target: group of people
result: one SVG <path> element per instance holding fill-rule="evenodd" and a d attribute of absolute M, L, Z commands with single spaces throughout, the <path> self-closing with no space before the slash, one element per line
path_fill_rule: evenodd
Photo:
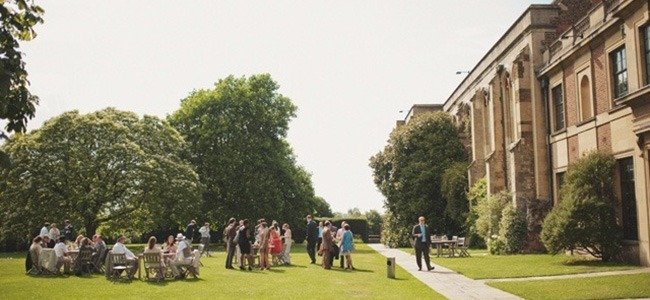
<path fill-rule="evenodd" d="M 306 216 L 307 223 L 306 235 L 307 245 L 307 251 L 313 265 L 316 263 L 316 254 L 322 257 L 322 265 L 324 269 L 331 269 L 334 258 L 339 259 L 341 268 L 354 269 L 351 255 L 354 250 L 353 232 L 352 232 L 349 224 L 345 221 L 341 222 L 341 228 L 337 228 L 329 221 L 321 222 L 317 225 L 310 214 Z"/>
<path fill-rule="evenodd" d="M 223 234 L 227 252 L 225 266 L 228 269 L 234 269 L 233 262 L 237 258 L 241 270 L 252 270 L 255 254 L 259 255 L 259 270 L 270 270 L 271 264 L 269 261 L 269 256 L 276 258 L 279 263 L 288 265 L 291 264 L 290 250 L 293 242 L 292 237 L 292 233 L 289 224 L 285 223 L 280 227 L 279 223 L 275 220 L 271 222 L 270 227 L 265 219 L 259 219 L 252 229 L 249 219 L 245 219 L 238 221 L 234 218 L 230 218 L 227 225 L 224 229 Z"/>
<path fill-rule="evenodd" d="M 269 270 L 272 264 L 270 257 L 280 264 L 291 265 L 290 253 L 293 242 L 292 232 L 288 223 L 281 225 L 274 219 L 270 224 L 264 219 L 258 219 L 254 227 L 248 219 L 238 220 L 231 217 L 223 231 L 224 241 L 226 245 L 226 257 L 225 268 L 234 269 L 233 262 L 237 260 L 239 269 L 250 271 L 255 266 L 254 259 L 259 254 L 259 270 Z M 107 247 L 102 235 L 96 234 L 89 238 L 79 234 L 75 239 L 75 231 L 70 221 L 66 220 L 62 233 L 55 223 L 45 223 L 38 236 L 33 239 L 29 251 L 28 264 L 39 268 L 41 250 L 45 248 L 52 248 L 56 256 L 56 273 L 63 267 L 68 274 L 74 262 L 71 254 L 86 249 L 91 252 L 96 266 L 101 266 L 108 253 Z M 191 275 L 198 278 L 201 255 L 211 256 L 209 251 L 210 237 L 210 224 L 206 222 L 198 231 L 201 237 L 202 251 L 191 249 L 197 221 L 192 220 L 188 225 L 185 234 L 169 235 L 159 247 L 156 237 L 150 236 L 143 253 L 159 253 L 162 267 L 169 267 L 176 278 L 184 276 L 179 267 L 186 267 Z M 330 269 L 335 258 L 340 260 L 340 267 L 354 269 L 351 255 L 354 249 L 353 234 L 349 225 L 345 221 L 341 223 L 341 228 L 337 228 L 329 220 L 316 224 L 311 215 L 307 215 L 307 250 L 312 264 L 316 264 L 316 253 L 321 256 L 323 268 Z M 133 277 L 139 266 L 139 258 L 125 244 L 127 238 L 121 234 L 110 252 L 124 255 L 127 261 L 132 267 L 128 269 L 128 276 Z"/>

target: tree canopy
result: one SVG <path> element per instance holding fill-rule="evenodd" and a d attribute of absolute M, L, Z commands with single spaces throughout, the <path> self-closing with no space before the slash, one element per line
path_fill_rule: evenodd
<path fill-rule="evenodd" d="M 295 116 L 297 108 L 290 99 L 278 93 L 279 85 L 267 74 L 237 78 L 230 76 L 217 82 L 213 88 L 194 91 L 181 102 L 181 107 L 169 117 L 169 121 L 183 135 L 189 146 L 188 158 L 196 168 L 206 189 L 203 195 L 202 211 L 206 218 L 225 221 L 230 217 L 275 219 L 281 221 L 288 221 L 295 225 L 303 219 L 306 214 L 314 212 L 317 206 L 310 174 L 297 164 L 293 152 L 286 139 L 289 122 Z"/>
<path fill-rule="evenodd" d="M 425 216 L 434 233 L 451 234 L 455 229 L 453 222 L 446 212 L 446 201 L 441 192 L 442 176 L 447 168 L 455 162 L 464 161 L 466 157 L 457 129 L 449 116 L 442 112 L 436 112 L 419 115 L 413 118 L 405 125 L 397 127 L 391 134 L 387 144 L 383 150 L 371 158 L 370 165 L 373 169 L 374 181 L 378 188 L 386 198 L 385 205 L 391 215 L 390 219 L 395 220 L 396 224 L 385 224 L 389 226 L 408 226 L 417 222 L 418 216 Z"/>
<path fill-rule="evenodd" d="M 9 132 L 25 132 L 27 120 L 34 117 L 35 107 L 38 102 L 38 97 L 31 94 L 28 88 L 27 72 L 19 47 L 19 41 L 29 41 L 37 35 L 33 28 L 39 23 L 43 22 L 42 16 L 44 12 L 42 8 L 33 4 L 28 4 L 26 0 L 7 0 L 0 3 L 0 120 L 6 120 L 5 129 Z M 0 150 L 0 166 L 9 167 L 8 155 Z M 8 138 L 5 132 L 0 130 L 0 140 Z"/>
<path fill-rule="evenodd" d="M 180 134 L 165 121 L 149 116 L 139 118 L 136 114 L 110 109 L 83 115 L 76 111 L 65 113 L 48 121 L 39 129 L 29 133 L 17 135 L 2 147 L 14 162 L 11 167 L 0 172 L 0 233 L 3 238 L 10 237 L 22 238 L 45 221 L 56 222 L 67 219 L 84 228 L 85 234 L 93 234 L 99 226 L 114 227 L 125 229 L 136 228 L 142 231 L 184 222 L 197 211 L 200 198 L 200 187 L 199 178 L 189 163 L 181 158 L 185 144 Z"/>

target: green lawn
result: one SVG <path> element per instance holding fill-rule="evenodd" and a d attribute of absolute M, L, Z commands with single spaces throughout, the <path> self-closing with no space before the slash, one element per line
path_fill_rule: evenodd
<path fill-rule="evenodd" d="M 577 256 L 538 254 L 506 255 L 489 255 L 486 250 L 469 250 L 471 258 L 454 258 L 442 257 L 438 258 L 432 255 L 432 262 L 448 268 L 473 279 L 508 278 L 542 276 L 572 274 L 624 270 L 638 268 L 639 266 L 617 263 L 604 263 L 594 260 L 590 260 Z M 413 248 L 401 248 L 405 251 L 412 254 L 414 253 Z"/>
<path fill-rule="evenodd" d="M 631 298 L 650 297 L 650 274 L 644 273 L 645 274 L 620 275 L 586 278 L 581 278 L 558 280 L 543 280 L 511 282 L 489 282 L 488 285 L 495 287 L 527 299 L 610 299 Z"/>
<path fill-rule="evenodd" d="M 0 281 L 2 285 L 2 299 L 8 299 L 47 298 L 154 298 L 158 299 L 181 298 L 189 299 L 202 298 L 250 298 L 256 296 L 265 298 L 372 298 L 445 299 L 398 266 L 397 270 L 397 279 L 386 279 L 385 258 L 363 244 L 357 244 L 357 250 L 353 255 L 356 271 L 342 270 L 336 267 L 331 270 L 323 270 L 319 265 L 310 265 L 304 246 L 298 244 L 292 248 L 294 266 L 273 268 L 269 271 L 251 271 L 227 270 L 223 267 L 226 254 L 220 252 L 210 258 L 204 258 L 199 280 L 190 279 L 182 281 L 167 281 L 160 284 L 136 280 L 129 283 L 116 283 L 108 281 L 102 274 L 82 277 L 72 276 L 31 277 L 24 274 L 24 254 L 0 255 Z"/>

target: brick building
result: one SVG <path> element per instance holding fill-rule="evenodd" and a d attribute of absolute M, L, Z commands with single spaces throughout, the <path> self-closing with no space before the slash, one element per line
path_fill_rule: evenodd
<path fill-rule="evenodd" d="M 618 161 L 615 183 L 618 219 L 624 229 L 626 254 L 629 260 L 650 266 L 650 211 L 649 207 L 650 173 L 650 68 L 650 34 L 648 2 L 644 0 L 557 0 L 549 5 L 531 5 L 485 55 L 446 101 L 442 108 L 467 128 L 467 145 L 472 154 L 469 172 L 470 184 L 483 177 L 487 178 L 489 194 L 508 190 L 513 196 L 513 204 L 529 216 L 529 248 L 540 248 L 538 235 L 544 211 L 558 201 L 558 190 L 568 165 L 587 151 L 596 149 L 612 152 Z"/>

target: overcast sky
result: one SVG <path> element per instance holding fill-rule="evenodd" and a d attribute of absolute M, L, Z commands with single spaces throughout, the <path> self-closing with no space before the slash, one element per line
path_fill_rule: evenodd
<path fill-rule="evenodd" d="M 46 120 L 66 111 L 76 109 L 87 112 L 111 107 L 164 117 L 176 110 L 180 101 L 194 89 L 209 88 L 219 79 L 232 74 L 238 76 L 269 72 L 280 85 L 280 92 L 292 99 L 299 109 L 297 118 L 290 124 L 289 138 L 299 163 L 311 172 L 316 192 L 327 200 L 335 211 L 343 212 L 350 208 L 383 209 L 383 197 L 373 184 L 369 158 L 382 149 L 395 122 L 415 103 L 443 103 L 463 77 L 454 74 L 460 70 L 470 70 L 525 9 L 530 3 L 549 3 L 550 0 L 384 1 L 101 1 L 35 1 L 45 9 L 45 23 L 37 27 L 38 38 L 23 45 L 32 92 L 40 97 L 37 115 L 29 124 L 30 130 L 39 127 Z"/>

